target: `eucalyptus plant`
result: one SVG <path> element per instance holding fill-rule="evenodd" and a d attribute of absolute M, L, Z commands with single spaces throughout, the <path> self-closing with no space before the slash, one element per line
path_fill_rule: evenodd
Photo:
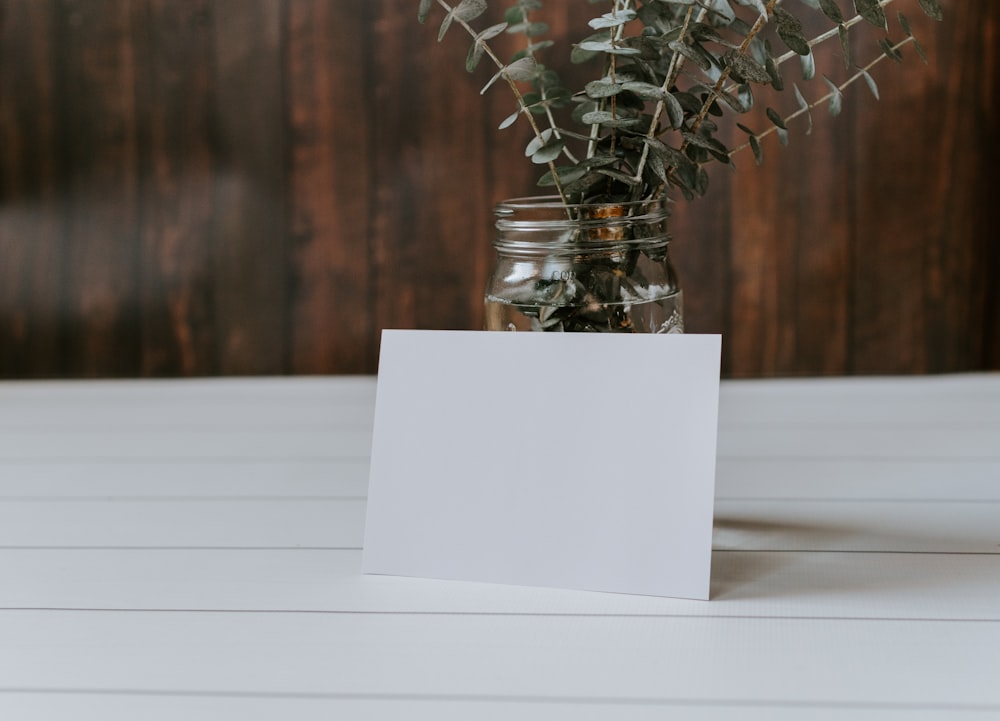
<path fill-rule="evenodd" d="M 733 164 L 734 153 L 748 148 L 758 163 L 762 161 L 762 138 L 775 133 L 784 144 L 788 142 L 788 122 L 825 105 L 834 116 L 841 111 L 845 87 L 862 79 L 877 99 L 879 93 L 870 69 L 882 60 L 901 61 L 903 48 L 910 45 L 927 61 L 905 15 L 897 11 L 893 29 L 900 39 L 890 39 L 889 6 L 903 4 L 904 0 L 575 0 L 583 9 L 591 5 L 590 33 L 568 48 L 572 63 L 595 62 L 595 73 L 583 88 L 565 88 L 556 69 L 541 62 L 552 53 L 542 0 L 516 0 L 504 13 L 504 21 L 484 27 L 476 24 L 489 9 L 487 0 L 419 0 L 418 15 L 421 22 L 440 11 L 439 39 L 458 25 L 472 38 L 465 65 L 471 73 L 486 59 L 496 68 L 481 92 L 501 83 L 513 93 L 515 111 L 500 123 L 501 130 L 524 121 L 532 131 L 524 155 L 545 168 L 538 185 L 553 188 L 565 204 L 653 199 L 677 191 L 688 199 L 705 194 L 708 184 L 707 163 Z M 796 109 L 786 114 L 767 106 L 759 120 L 767 125 L 754 130 L 738 118 L 755 109 L 755 97 L 765 88 L 793 93 Z M 813 48 L 832 39 L 839 42 L 847 78 L 837 83 L 817 70 Z M 886 34 L 863 63 L 854 62 L 853 28 L 864 22 Z M 504 33 L 521 36 L 520 49 L 510 59 L 502 59 L 492 43 Z M 819 13 L 827 30 L 811 36 L 803 32 L 802 13 Z M 933 19 L 942 19 L 940 0 L 908 0 Z M 735 147 L 725 145 L 720 123 L 728 118 L 740 129 Z M 787 63 L 798 60 L 802 86 L 785 78 Z M 821 89 L 810 101 L 803 89 L 818 84 Z"/>

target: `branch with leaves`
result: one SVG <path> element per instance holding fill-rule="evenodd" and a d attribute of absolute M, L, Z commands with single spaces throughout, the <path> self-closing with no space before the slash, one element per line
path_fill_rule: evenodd
<path fill-rule="evenodd" d="M 707 192 L 707 165 L 716 161 L 731 166 L 733 154 L 749 147 L 758 162 L 762 161 L 761 140 L 772 133 L 787 143 L 787 123 L 825 104 L 834 115 L 840 112 L 844 88 L 863 78 L 877 98 L 878 94 L 870 69 L 885 59 L 901 61 L 903 48 L 911 44 L 926 58 L 901 11 L 895 18 L 905 37 L 895 41 L 887 36 L 878 41 L 877 56 L 860 66 L 852 63 L 852 29 L 863 23 L 889 33 L 888 5 L 915 2 L 928 17 L 942 19 L 940 0 L 797 0 L 798 8 L 790 9 L 790 0 L 589 0 L 589 4 L 604 4 L 606 11 L 588 21 L 593 32 L 573 45 L 568 56 L 573 63 L 596 63 L 594 79 L 573 93 L 564 87 L 556 70 L 542 63 L 541 56 L 552 52 L 553 41 L 543 39 L 549 27 L 537 19 L 543 0 L 518 0 L 506 10 L 503 21 L 477 31 L 472 24 L 489 10 L 487 0 L 419 0 L 418 17 L 423 23 L 436 7 L 445 12 L 439 28 L 439 40 L 457 23 L 473 40 L 465 62 L 468 72 L 474 72 L 486 57 L 497 69 L 482 90 L 483 94 L 501 80 L 514 93 L 515 111 L 500 123 L 501 130 L 525 120 L 533 133 L 524 153 L 534 163 L 547 167 L 538 185 L 555 189 L 565 204 L 650 199 L 675 191 L 690 199 Z M 770 126 L 757 134 L 736 119 L 734 123 L 748 135 L 746 143 L 730 150 L 720 139 L 720 120 L 750 113 L 755 107 L 755 91 L 765 87 L 781 92 L 786 89 L 780 66 L 798 57 L 805 84 L 818 77 L 813 47 L 838 37 L 849 78 L 839 84 L 820 74 L 827 92 L 810 102 L 796 83 L 790 84 L 798 109 L 783 115 L 769 106 L 763 110 Z M 504 34 L 520 35 L 525 45 L 505 63 L 489 43 Z M 804 33 L 799 13 L 820 13 L 828 28 L 810 38 Z"/>

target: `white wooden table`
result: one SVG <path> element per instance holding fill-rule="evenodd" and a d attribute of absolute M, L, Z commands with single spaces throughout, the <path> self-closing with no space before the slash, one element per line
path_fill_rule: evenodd
<path fill-rule="evenodd" d="M 363 575 L 359 574 L 374 390 L 372 378 L 0 383 L 0 719 L 242 719 L 710 719 L 1000 719 L 1000 374 L 944 377 L 725 382 L 722 391 L 712 601 L 706 602 Z"/>

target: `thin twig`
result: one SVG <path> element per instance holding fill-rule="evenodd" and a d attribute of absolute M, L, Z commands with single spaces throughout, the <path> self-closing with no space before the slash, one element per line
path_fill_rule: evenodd
<path fill-rule="evenodd" d="M 837 91 L 832 91 L 782 118 L 782 122 L 786 123 L 816 108 L 830 100 L 849 86 L 866 75 L 870 70 L 888 57 L 883 52 L 837 87 Z M 777 125 L 773 125 L 764 131 L 752 137 L 758 141 L 780 129 Z M 897 51 L 909 44 L 915 42 L 915 38 L 908 37 L 903 40 L 891 46 L 891 50 Z M 751 146 L 749 141 L 730 150 L 728 154 L 730 158 L 737 153 Z"/>
<path fill-rule="evenodd" d="M 515 82 L 506 71 L 506 64 L 502 62 L 487 43 L 478 39 L 478 33 L 462 18 L 453 15 L 453 20 L 458 22 L 483 48 L 484 54 L 492 60 L 499 70 L 501 75 L 510 88 L 518 104 L 519 112 L 525 116 L 535 136 L 540 142 L 544 142 L 541 131 L 524 100 L 523 95 Z M 558 176 L 556 166 L 554 161 L 548 161 L 547 165 L 551 173 L 557 191 L 565 206 L 570 204 Z M 445 9 L 449 14 L 453 14 L 453 8 L 444 0 L 437 0 L 438 5 Z"/>

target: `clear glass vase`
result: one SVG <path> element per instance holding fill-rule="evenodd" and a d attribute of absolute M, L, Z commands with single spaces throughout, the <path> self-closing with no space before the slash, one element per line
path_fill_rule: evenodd
<path fill-rule="evenodd" d="M 683 333 L 682 295 L 668 251 L 668 200 L 662 199 L 635 202 L 565 205 L 556 196 L 506 200 L 496 206 L 496 262 L 485 292 L 485 330 L 580 332 Z"/>

